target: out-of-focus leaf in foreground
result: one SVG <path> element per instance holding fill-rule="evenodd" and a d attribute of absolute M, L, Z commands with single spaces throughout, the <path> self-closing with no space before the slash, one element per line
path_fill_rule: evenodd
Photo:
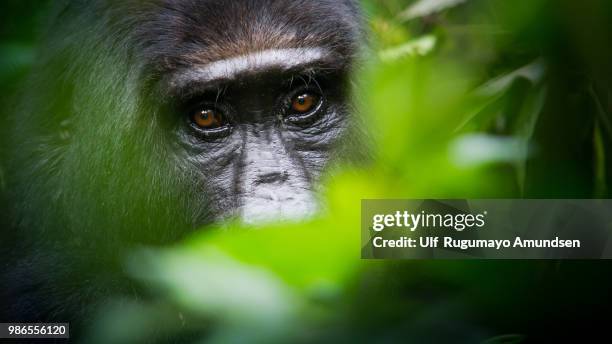
<path fill-rule="evenodd" d="M 446 9 L 457 5 L 466 1 L 467 0 L 419 0 L 412 4 L 404 11 L 398 16 L 404 20 L 409 20 L 433 14 L 434 13 L 440 12 Z"/>
<path fill-rule="evenodd" d="M 334 316 L 333 307 L 343 295 L 359 267 L 360 246 L 359 241 L 359 199 L 367 195 L 368 187 L 358 190 L 353 187 L 360 176 L 348 172 L 328 193 L 329 216 L 302 223 L 287 223 L 263 226 L 259 228 L 243 228 L 238 224 L 215 229 L 209 228 L 179 246 L 160 251 L 143 248 L 129 260 L 128 268 L 133 276 L 148 285 L 153 285 L 166 302 L 160 305 L 130 305 L 130 309 L 143 308 L 139 319 L 131 319 L 123 304 L 106 311 L 99 324 L 109 324 L 109 319 L 122 319 L 123 327 L 135 329 L 127 332 L 114 332 L 113 342 L 128 342 L 147 339 L 150 334 L 140 323 L 152 324 L 164 336 L 172 336 L 181 326 L 169 326 L 165 329 L 163 324 L 180 324 L 179 315 L 188 319 L 184 327 L 201 330 L 207 329 L 211 320 L 214 325 L 207 338 L 208 342 L 219 343 L 234 342 L 246 337 L 251 342 L 267 343 L 292 339 L 307 340 L 326 319 Z M 161 309 L 177 309 L 171 320 L 160 318 Z M 98 334 L 96 339 L 111 340 Z M 352 191 L 351 197 L 344 196 Z"/>

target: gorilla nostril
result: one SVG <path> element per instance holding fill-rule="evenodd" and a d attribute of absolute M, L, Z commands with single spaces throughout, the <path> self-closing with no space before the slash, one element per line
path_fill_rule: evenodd
<path fill-rule="evenodd" d="M 285 170 L 284 172 L 275 172 L 267 173 L 259 175 L 255 181 L 256 184 L 268 184 L 278 182 L 283 182 L 287 180 L 288 178 L 288 174 Z"/>

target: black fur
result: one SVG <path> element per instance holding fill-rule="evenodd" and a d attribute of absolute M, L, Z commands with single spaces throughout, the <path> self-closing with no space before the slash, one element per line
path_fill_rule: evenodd
<path fill-rule="evenodd" d="M 231 165 L 234 172 L 242 166 L 206 152 L 227 149 L 204 143 L 186 133 L 174 114 L 195 96 L 188 90 L 171 90 L 166 81 L 170 74 L 225 58 L 272 48 L 325 47 L 333 51 L 333 60 L 325 67 L 309 69 L 308 74 L 326 87 L 330 117 L 325 117 L 306 134 L 295 130 L 291 148 L 307 173 L 317 176 L 341 144 L 340 140 L 349 128 L 347 97 L 348 79 L 361 39 L 361 22 L 357 5 L 351 0 L 213 0 L 74 1 L 58 4 L 34 68 L 14 112 L 9 114 L 3 138 L 6 149 L 3 159 L 7 187 L 3 194 L 7 227 L 2 238 L 1 321 L 70 321 L 75 328 L 90 320 L 97 305 L 105 302 L 109 295 L 138 296 L 140 291 L 122 275 L 121 264 L 125 253 L 135 244 L 160 245 L 175 241 L 190 231 L 219 218 L 236 207 L 236 188 L 229 187 L 232 172 L 220 172 L 219 168 Z"/>

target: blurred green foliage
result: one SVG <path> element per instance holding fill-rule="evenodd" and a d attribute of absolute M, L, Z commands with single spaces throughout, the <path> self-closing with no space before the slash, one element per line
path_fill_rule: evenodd
<path fill-rule="evenodd" d="M 151 290 L 149 297 L 137 300 L 118 300 L 101 312 L 88 342 L 121 343 L 174 339 L 189 342 L 387 342 L 398 340 L 410 342 L 507 343 L 548 340 L 555 337 L 550 324 L 564 324 L 563 312 L 591 312 L 604 307 L 611 281 L 599 274 L 609 266 L 605 262 L 495 261 L 360 261 L 360 198 L 572 198 L 609 197 L 612 127 L 611 121 L 612 101 L 612 3 L 607 1 L 497 0 L 365 0 L 363 4 L 369 26 L 369 42 L 355 95 L 372 138 L 373 159 L 366 167 L 345 167 L 327 178 L 325 213 L 308 222 L 272 224 L 254 230 L 237 224 L 204 230 L 178 246 L 163 250 L 139 249 L 126 264 L 132 276 Z M 18 71 L 31 61 L 31 35 L 6 34 L 14 21 L 2 24 L 0 76 L 4 84 L 14 82 Z M 14 12 L 25 11 L 20 2 L 11 2 Z"/>

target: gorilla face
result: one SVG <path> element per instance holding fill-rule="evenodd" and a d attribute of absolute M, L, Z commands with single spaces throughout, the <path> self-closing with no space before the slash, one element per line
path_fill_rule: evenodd
<path fill-rule="evenodd" d="M 339 139 L 343 137 L 348 118 L 345 75 L 337 72 L 321 72 L 333 57 L 333 52 L 318 48 L 274 48 L 219 60 L 199 67 L 176 72 L 168 76 L 168 92 L 174 100 L 167 115 L 174 120 L 173 130 L 181 148 L 180 153 L 196 173 L 198 180 L 193 185 L 204 185 L 206 194 L 216 196 L 211 204 L 218 219 L 235 215 L 248 222 L 271 219 L 299 218 L 315 212 L 314 186 Z"/>
<path fill-rule="evenodd" d="M 347 93 L 348 75 L 356 48 L 358 29 L 354 4 L 348 1 L 253 1 L 239 2 L 209 1 L 190 3 L 174 1 L 166 4 L 173 11 L 163 11 L 154 22 L 156 26 L 140 39 L 148 42 L 144 58 L 156 73 L 155 98 L 165 99 L 161 105 L 164 119 L 175 136 L 169 139 L 180 143 L 177 153 L 193 185 L 206 195 L 206 217 L 202 222 L 218 220 L 236 216 L 247 222 L 275 219 L 296 219 L 312 214 L 317 207 L 313 192 L 319 177 L 342 139 L 349 120 Z"/>

